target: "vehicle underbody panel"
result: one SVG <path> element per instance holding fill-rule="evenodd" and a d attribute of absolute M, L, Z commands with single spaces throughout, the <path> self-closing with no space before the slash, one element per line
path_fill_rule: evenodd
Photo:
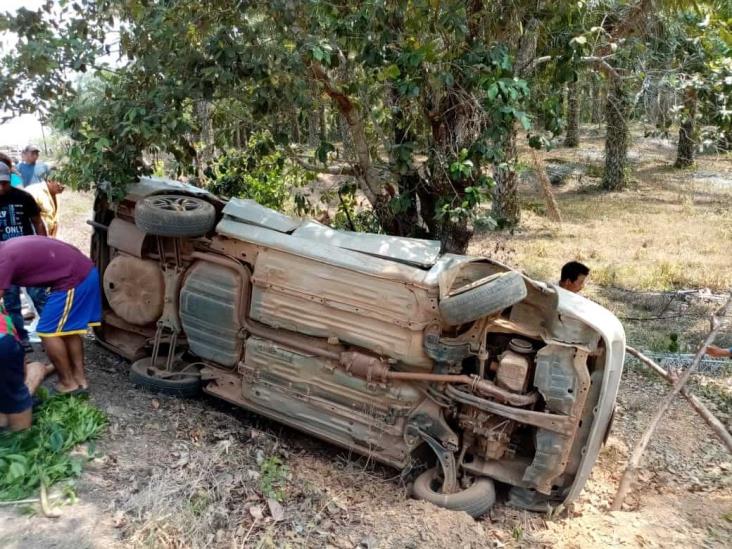
<path fill-rule="evenodd" d="M 159 352 L 182 355 L 198 367 L 205 392 L 400 469 L 410 469 L 427 455 L 437 466 L 445 497 L 473 478 L 482 476 L 512 486 L 510 499 L 518 505 L 537 509 L 576 497 L 589 474 L 610 420 L 622 368 L 624 337 L 619 321 L 600 306 L 548 284 L 512 274 L 526 290 L 498 310 L 462 319 L 461 310 L 493 302 L 486 286 L 511 270 L 488 259 L 437 253 L 436 243 L 375 235 L 354 235 L 291 218 L 246 201 L 221 202 L 203 192 L 194 195 L 216 205 L 216 230 L 203 239 L 167 238 L 141 233 L 134 225 L 135 201 L 161 192 L 186 193 L 185 188 L 150 179 L 134 191 L 113 211 L 102 200 L 95 203 L 94 258 L 102 273 L 109 267 L 103 325 L 96 333 L 102 343 L 133 360 Z M 132 307 L 118 296 L 136 286 L 157 294 Z M 458 295 L 461 300 L 455 317 L 440 312 L 445 301 Z M 148 273 L 137 285 L 129 273 Z"/>

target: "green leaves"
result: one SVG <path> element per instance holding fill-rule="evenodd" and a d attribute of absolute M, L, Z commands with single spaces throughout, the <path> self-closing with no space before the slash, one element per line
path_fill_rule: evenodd
<path fill-rule="evenodd" d="M 393 80 L 397 78 L 402 74 L 399 68 L 396 64 L 391 64 L 383 69 L 380 73 L 380 80 Z"/>
<path fill-rule="evenodd" d="M 282 210 L 290 206 L 289 200 L 295 190 L 312 180 L 312 176 L 300 168 L 287 162 L 282 152 L 277 149 L 269 132 L 258 132 L 251 137 L 242 151 L 231 150 L 217 158 L 206 175 L 210 190 L 216 194 L 228 197 L 250 198 L 267 207 Z M 294 194 L 292 207 L 305 212 L 309 207 L 302 196 Z"/>
<path fill-rule="evenodd" d="M 81 474 L 83 463 L 82 459 L 70 457 L 70 451 L 78 445 L 98 437 L 106 424 L 106 419 L 102 412 L 92 406 L 83 398 L 63 395 L 47 399 L 34 413 L 32 428 L 22 432 L 9 434 L 0 434 L 0 501 L 10 501 L 24 498 L 33 494 L 43 481 L 48 487 L 55 482 Z"/>
<path fill-rule="evenodd" d="M 325 141 L 321 141 L 315 151 L 315 156 L 318 161 L 326 165 L 328 161 L 328 154 L 335 151 L 335 148 L 332 143 Z"/>

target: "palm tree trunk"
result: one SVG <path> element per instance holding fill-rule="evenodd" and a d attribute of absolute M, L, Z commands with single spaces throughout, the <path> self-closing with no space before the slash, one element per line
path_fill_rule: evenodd
<path fill-rule="evenodd" d="M 599 125 L 602 123 L 602 110 L 603 100 L 603 88 L 602 81 L 597 76 L 593 77 L 591 99 L 592 104 L 591 115 L 591 123 Z"/>
<path fill-rule="evenodd" d="M 696 142 L 696 127 L 695 120 L 697 100 L 696 90 L 689 86 L 685 92 L 684 101 L 685 113 L 685 117 L 679 129 L 679 135 L 677 151 L 677 156 L 674 167 L 679 168 L 691 167 L 694 163 Z"/>
<path fill-rule="evenodd" d="M 520 220 L 520 207 L 518 197 L 518 178 L 515 170 L 514 163 L 517 156 L 517 149 L 516 145 L 517 131 L 515 126 L 505 138 L 504 153 L 507 163 L 495 167 L 494 174 L 495 186 L 493 190 L 492 215 L 499 227 L 509 227 L 516 226 Z"/>
<path fill-rule="evenodd" d="M 621 190 L 625 188 L 627 183 L 626 171 L 627 165 L 627 153 L 629 138 L 628 119 L 630 101 L 628 93 L 619 78 L 614 78 L 610 85 L 607 98 L 605 114 L 606 121 L 605 168 L 602 186 L 607 190 Z"/>
<path fill-rule="evenodd" d="M 568 120 L 564 144 L 565 147 L 575 148 L 579 146 L 580 105 L 580 89 L 577 82 L 570 82 L 567 89 L 567 120 Z"/>

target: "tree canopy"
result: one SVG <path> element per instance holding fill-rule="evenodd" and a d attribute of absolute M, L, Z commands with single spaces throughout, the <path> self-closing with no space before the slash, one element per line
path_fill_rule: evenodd
<path fill-rule="evenodd" d="M 0 30 L 16 32 L 19 42 L 0 65 L 0 105 L 12 113 L 40 110 L 70 138 L 66 176 L 80 186 L 107 180 L 118 196 L 137 176 L 155 169 L 147 159 L 156 152 L 174 156 L 178 172 L 217 180 L 224 165 L 234 174 L 233 163 L 275 180 L 287 164 L 290 178 L 302 182 L 305 172 L 349 177 L 343 192 L 362 194 L 368 201 L 376 229 L 389 233 L 441 239 L 446 250 L 463 251 L 476 225 L 512 225 L 518 223 L 517 139 L 523 135 L 537 148 L 562 130 L 561 89 L 585 70 L 609 81 L 609 119 L 624 126 L 631 113 L 628 90 L 640 87 L 648 70 L 632 66 L 647 50 L 660 51 L 664 43 L 652 40 L 665 20 L 690 28 L 714 27 L 714 47 L 695 74 L 704 76 L 711 103 L 725 108 L 699 110 L 721 127 L 730 123 L 724 93 L 729 90 L 729 24 L 719 6 L 709 3 L 686 9 L 673 2 L 495 2 L 440 0 L 338 2 L 319 0 L 230 1 L 50 0 L 37 12 L 26 9 L 0 17 Z M 216 189 L 240 193 L 252 188 L 253 179 L 230 177 Z M 667 47 L 666 57 L 681 66 L 680 53 Z"/>

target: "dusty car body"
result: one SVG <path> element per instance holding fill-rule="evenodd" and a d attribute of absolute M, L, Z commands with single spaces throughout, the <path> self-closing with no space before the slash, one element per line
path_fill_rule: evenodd
<path fill-rule="evenodd" d="M 574 499 L 584 486 L 610 424 L 623 363 L 625 336 L 619 321 L 601 306 L 550 284 L 534 281 L 490 259 L 440 253 L 439 242 L 336 231 L 313 221 L 293 219 L 243 199 L 224 202 L 202 190 L 166 180 L 143 178 L 118 205 L 110 205 L 101 197 L 96 202 L 92 253 L 102 275 L 105 299 L 104 320 L 96 335 L 101 343 L 133 361 L 131 376 L 140 385 L 187 394 L 201 388 L 207 393 L 407 472 L 417 463 L 434 463 L 414 483 L 415 496 L 478 516 L 493 504 L 495 481 L 510 486 L 510 502 L 533 510 Z"/>

